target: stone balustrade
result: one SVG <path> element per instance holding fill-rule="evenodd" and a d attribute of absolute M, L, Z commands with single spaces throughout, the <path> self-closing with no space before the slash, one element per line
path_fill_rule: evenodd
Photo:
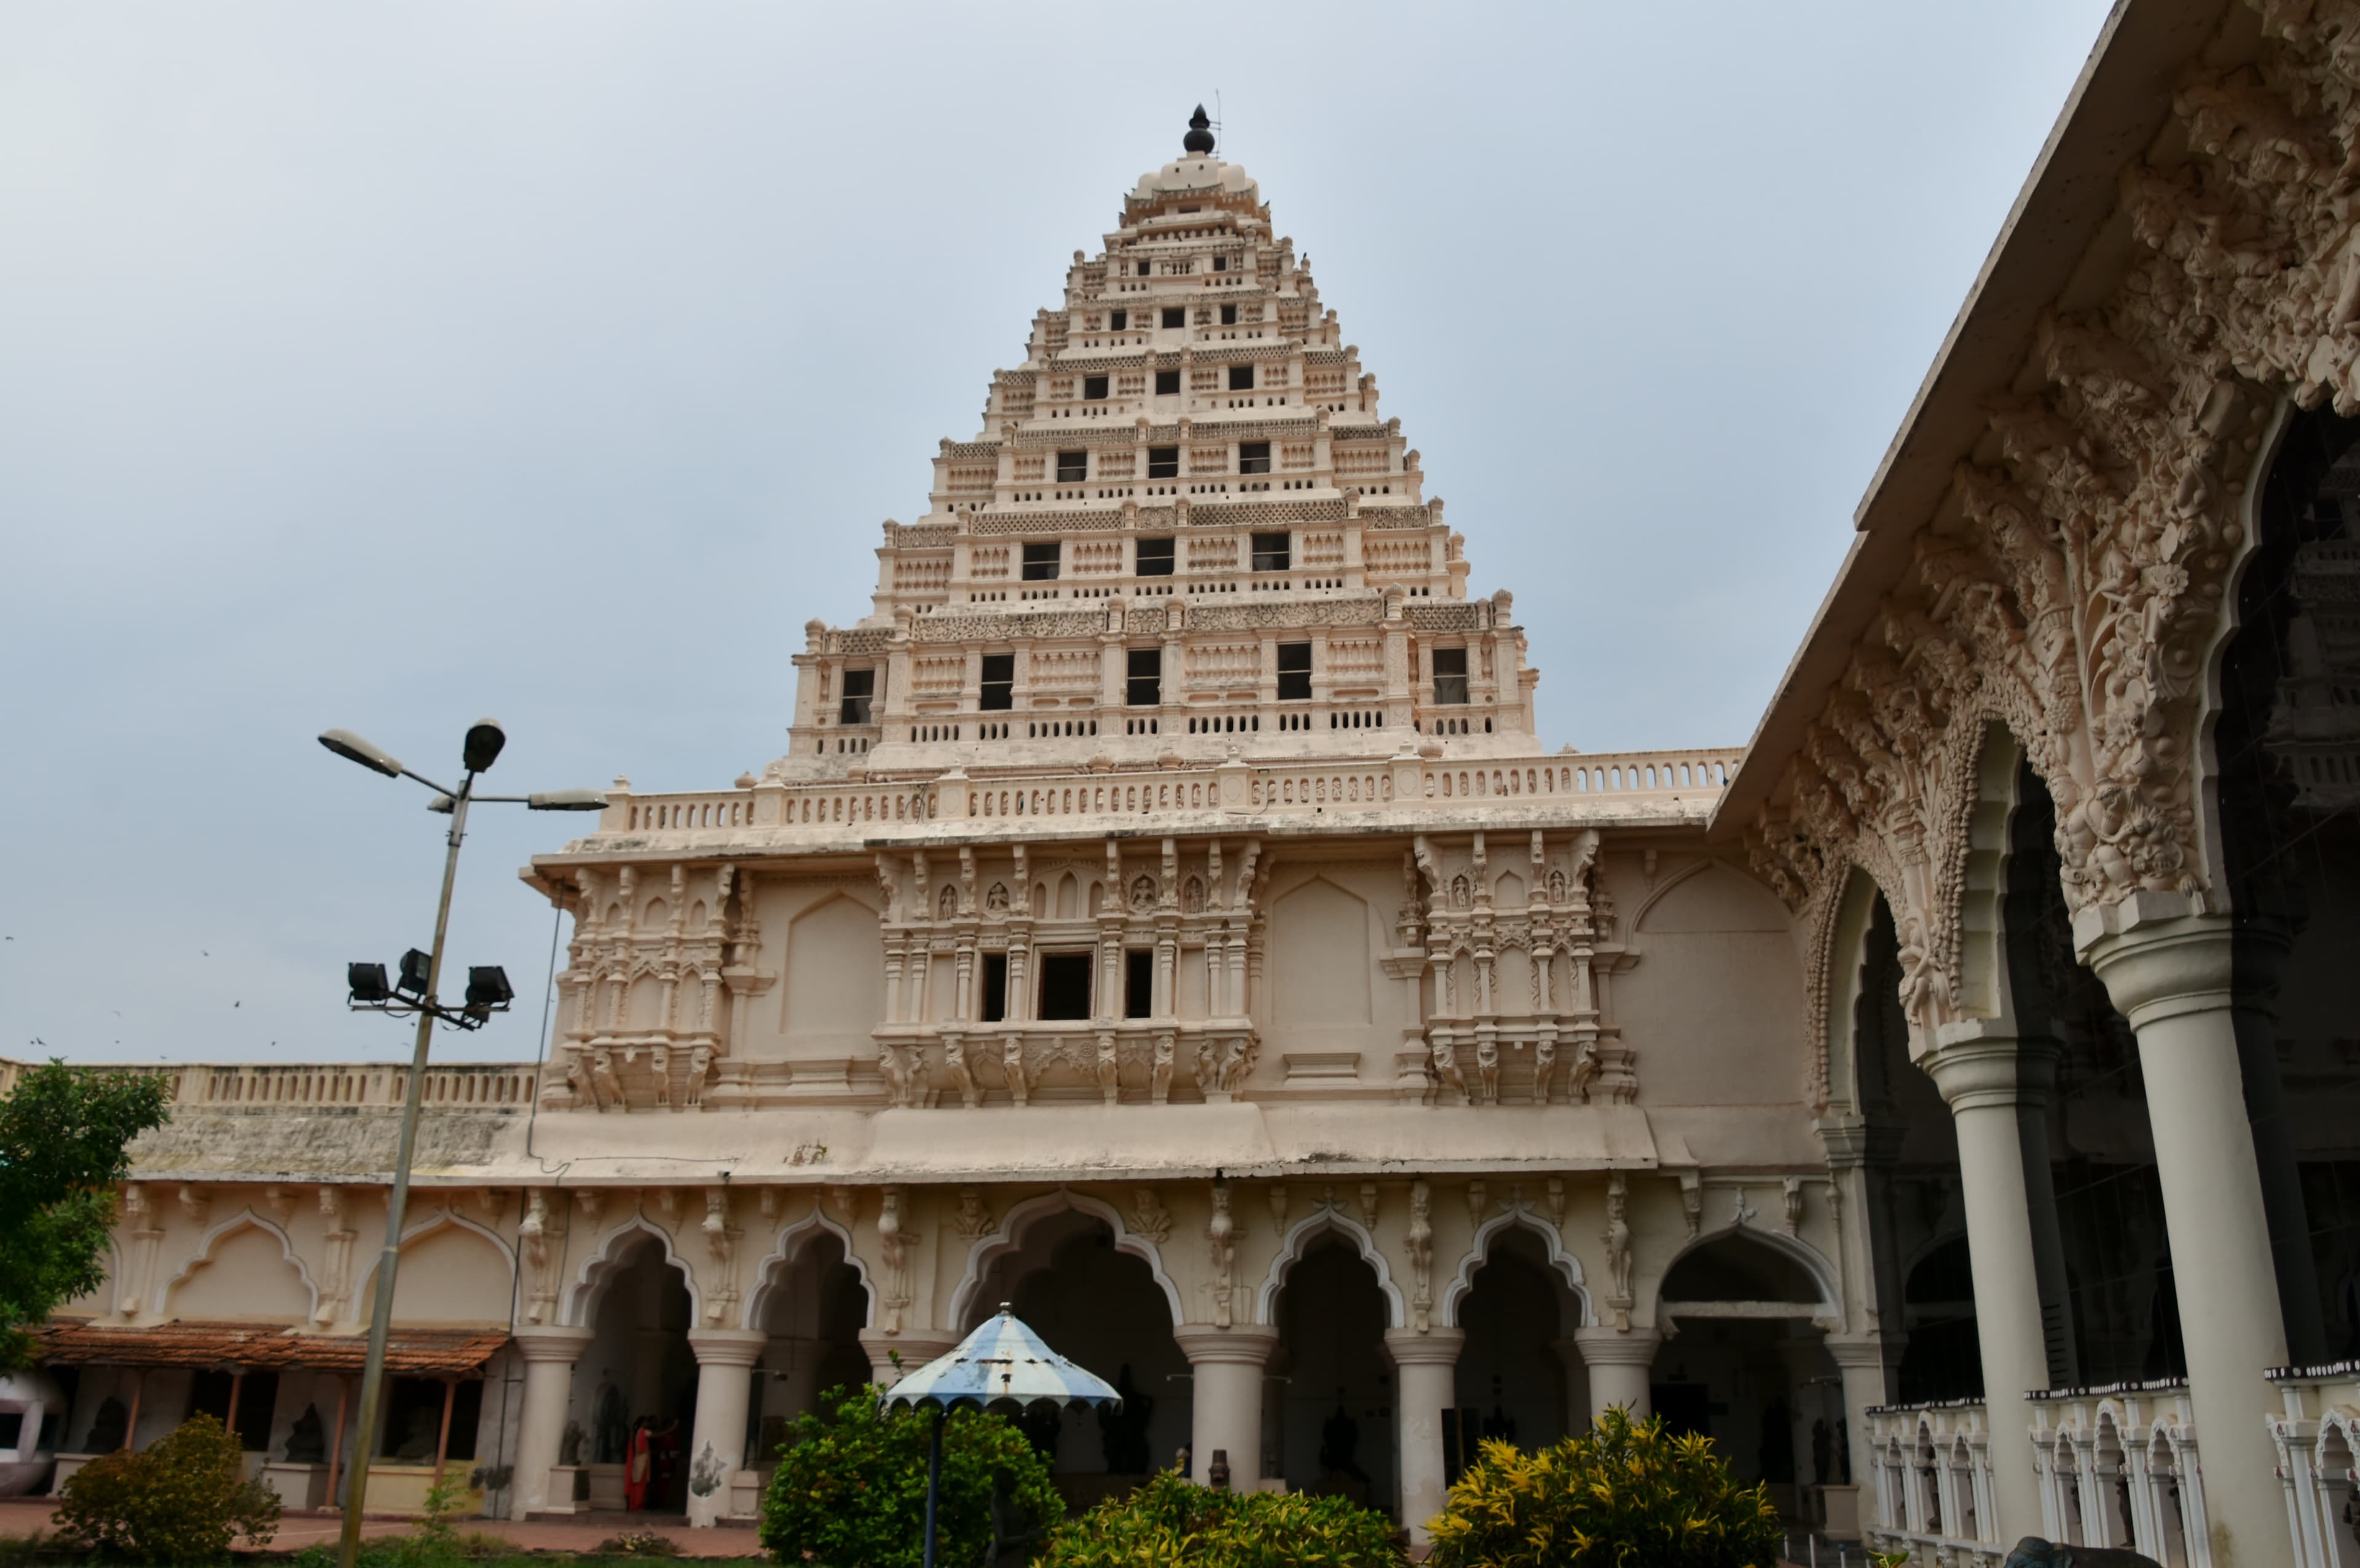
<path fill-rule="evenodd" d="M 2360 1360 L 2347 1360 L 2322 1367 L 2278 1369 L 2268 1376 L 2283 1402 L 2283 1413 L 2270 1420 L 2270 1427 L 2293 1534 L 2296 1568 L 2347 1568 L 2360 1561 L 2360 1468 L 2355 1468 L 2355 1453 L 2360 1453 Z"/>
<path fill-rule="evenodd" d="M 1872 1408 L 1868 1411 L 1875 1473 L 1863 1480 L 1871 1519 L 1863 1521 L 1869 1542 L 1880 1550 L 1909 1552 L 1914 1564 L 1946 1564 L 1964 1568 L 1999 1568 L 2007 1549 L 1988 1524 L 1995 1516 L 1987 1408 L 1980 1401 L 1944 1401 Z"/>
<path fill-rule="evenodd" d="M 927 779 L 788 785 L 767 781 L 734 790 L 657 794 L 613 790 L 595 837 L 693 843 L 688 835 L 786 834 L 792 843 L 836 837 L 873 838 L 947 821 L 970 820 L 1013 827 L 1039 819 L 1134 819 L 1192 811 L 1312 817 L 1382 811 L 1415 804 L 1421 813 L 1545 808 L 1614 817 L 1632 811 L 1699 820 L 1718 799 L 1743 751 L 1715 749 L 1520 757 L 1382 758 L 1262 765 L 1236 760 L 1210 766 L 1134 771 L 956 771 Z"/>

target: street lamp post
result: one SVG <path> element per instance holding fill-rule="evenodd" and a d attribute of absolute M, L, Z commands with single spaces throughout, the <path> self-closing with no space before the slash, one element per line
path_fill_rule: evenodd
<path fill-rule="evenodd" d="M 522 803 L 534 810 L 602 811 L 606 797 L 595 790 L 568 790 L 518 797 L 475 796 L 475 779 L 494 764 L 506 741 L 498 724 L 486 718 L 469 728 L 463 749 L 463 776 L 457 789 L 447 789 L 406 768 L 389 755 L 348 731 L 330 729 L 318 738 L 327 749 L 388 777 L 407 777 L 438 792 L 429 809 L 450 813 L 446 855 L 431 947 L 426 956 L 421 985 L 411 958 L 402 964 L 403 981 L 397 994 L 386 985 L 382 966 L 355 964 L 348 971 L 354 1007 L 399 1013 L 415 1010 L 418 1021 L 400 1127 L 384 1244 L 378 1269 L 356 1420 L 358 1462 L 349 1469 L 339 1552 L 341 1568 L 357 1568 L 369 1463 L 381 1399 L 402 1232 L 433 1025 L 438 1019 L 461 1029 L 475 1029 L 508 1002 L 508 987 L 500 970 L 473 970 L 464 1007 L 454 1009 L 440 1004 L 438 992 L 456 869 L 471 801 Z"/>

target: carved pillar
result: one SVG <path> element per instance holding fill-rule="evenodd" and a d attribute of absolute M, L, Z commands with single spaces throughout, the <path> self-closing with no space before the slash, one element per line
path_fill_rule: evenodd
<path fill-rule="evenodd" d="M 1431 1540 L 1426 1525 L 1448 1503 L 1443 1442 L 1444 1411 L 1456 1408 L 1456 1364 L 1466 1336 L 1462 1330 L 1436 1327 L 1424 1332 L 1414 1329 L 1388 1329 L 1383 1339 L 1397 1373 L 1396 1409 L 1400 1517 L 1414 1546 Z"/>
<path fill-rule="evenodd" d="M 1262 1473 L 1262 1409 L 1264 1369 L 1278 1338 L 1275 1328 L 1241 1324 L 1222 1328 L 1208 1324 L 1176 1325 L 1173 1336 L 1191 1364 L 1193 1377 L 1191 1477 L 1204 1485 L 1217 1452 L 1225 1453 L 1233 1488 L 1251 1488 Z"/>
<path fill-rule="evenodd" d="M 2292 1546 L 2266 1424 L 2278 1407 L 2263 1373 L 2286 1359 L 2286 1338 L 2269 1232 L 2233 1016 L 2231 931 L 2226 918 L 2191 917 L 2136 925 L 2087 944 L 2088 960 L 2137 1036 L 2198 1428 L 2214 1562 L 2244 1564 L 2290 1561 Z"/>
<path fill-rule="evenodd" d="M 1618 1331 L 1609 1326 L 1579 1328 L 1573 1336 L 1587 1369 L 1592 1421 L 1612 1407 L 1623 1406 L 1635 1421 L 1652 1413 L 1651 1367 L 1664 1336 L 1652 1328 Z"/>
<path fill-rule="evenodd" d="M 526 1364 L 515 1481 L 509 1491 L 511 1519 L 519 1520 L 549 1507 L 552 1467 L 557 1464 L 570 1405 L 574 1366 L 593 1337 L 594 1330 L 585 1327 L 519 1329 L 515 1339 Z M 572 1504 L 570 1483 L 562 1501 Z"/>
<path fill-rule="evenodd" d="M 687 1515 L 692 1529 L 714 1526 L 729 1505 L 729 1478 L 744 1465 L 745 1437 L 751 1389 L 751 1367 L 765 1347 L 769 1336 L 759 1330 L 692 1329 L 687 1337 L 700 1367 L 693 1432 L 685 1459 L 688 1468 Z"/>
<path fill-rule="evenodd" d="M 2044 1527 L 2027 1435 L 2035 1416 L 2024 1396 L 2050 1387 L 2018 1110 L 2020 1094 L 2018 1041 L 1977 1020 L 1941 1026 L 1938 1048 L 1920 1061 L 1953 1111 L 1968 1229 L 1976 1319 L 1991 1437 L 1996 1532 L 2002 1541 L 2040 1533 Z"/>

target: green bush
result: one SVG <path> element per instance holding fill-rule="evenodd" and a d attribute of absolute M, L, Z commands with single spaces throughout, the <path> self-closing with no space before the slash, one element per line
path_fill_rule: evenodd
<path fill-rule="evenodd" d="M 1058 1530 L 1035 1568 L 1393 1568 L 1404 1560 L 1389 1519 L 1340 1497 L 1256 1492 L 1236 1493 L 1195 1486 L 1168 1471 L 1153 1477 L 1128 1497 L 1110 1499 Z"/>
<path fill-rule="evenodd" d="M 1667 1434 L 1660 1418 L 1635 1422 L 1615 1407 L 1589 1432 L 1531 1454 L 1493 1440 L 1481 1444 L 1480 1457 L 1450 1489 L 1448 1507 L 1428 1525 L 1434 1542 L 1430 1568 L 1766 1568 L 1777 1561 L 1784 1545 L 1779 1518 L 1764 1486 L 1739 1487 L 1706 1436 Z"/>
<path fill-rule="evenodd" d="M 921 1563 L 932 1410 L 881 1409 L 881 1389 L 872 1387 L 856 1391 L 833 1388 L 821 1399 L 836 1408 L 833 1420 L 806 1414 L 796 1421 L 763 1502 L 759 1541 L 781 1563 L 818 1564 L 825 1568 L 914 1568 Z M 939 1563 L 960 1565 L 979 1562 L 995 1540 L 992 1501 L 1000 1495 L 1004 1521 L 1012 1511 L 1018 1520 L 1010 1534 L 1052 1526 L 1064 1517 L 1064 1502 L 1051 1486 L 1047 1466 L 1012 1422 L 995 1415 L 959 1409 L 945 1426 L 939 1515 Z"/>
<path fill-rule="evenodd" d="M 118 1451 L 90 1462 L 66 1481 L 56 1517 L 64 1542 L 108 1557 L 155 1564 L 202 1563 L 222 1560 L 235 1537 L 243 1533 L 256 1546 L 266 1545 L 277 1530 L 282 1507 L 275 1494 L 258 1481 L 243 1479 L 240 1447 L 214 1417 L 200 1413 L 143 1452 Z"/>

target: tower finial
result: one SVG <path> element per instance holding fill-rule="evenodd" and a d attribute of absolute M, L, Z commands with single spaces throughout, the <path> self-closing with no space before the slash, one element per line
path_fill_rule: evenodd
<path fill-rule="evenodd" d="M 1215 147 L 1215 139 L 1210 130 L 1210 122 L 1201 103 L 1196 106 L 1189 123 L 1190 129 L 1184 137 L 1184 151 L 1188 154 L 1204 155 L 1213 153 Z"/>

